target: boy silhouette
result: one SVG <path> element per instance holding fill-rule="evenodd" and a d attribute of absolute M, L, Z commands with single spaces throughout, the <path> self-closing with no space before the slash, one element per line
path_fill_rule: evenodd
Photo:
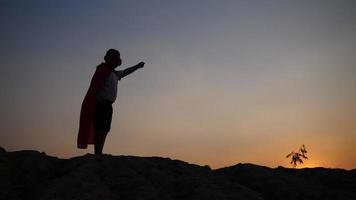
<path fill-rule="evenodd" d="M 94 144 L 94 154 L 102 154 L 106 136 L 110 130 L 112 117 L 112 104 L 115 102 L 117 94 L 117 84 L 120 79 L 143 67 L 145 63 L 141 62 L 136 65 L 123 70 L 114 70 L 122 63 L 119 50 L 113 49 L 108 49 L 104 58 L 105 62 L 98 65 L 92 79 L 88 90 L 83 101 L 81 109 L 78 135 L 77 142 L 77 148 L 86 149 L 88 144 Z"/>

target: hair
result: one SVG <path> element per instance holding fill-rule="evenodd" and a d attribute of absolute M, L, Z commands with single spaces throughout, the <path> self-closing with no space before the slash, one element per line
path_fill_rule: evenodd
<path fill-rule="evenodd" d="M 118 50 L 114 49 L 109 49 L 109 51 L 108 49 L 104 58 L 105 61 L 108 61 L 110 59 L 108 58 L 118 54 L 120 55 L 120 52 Z"/>

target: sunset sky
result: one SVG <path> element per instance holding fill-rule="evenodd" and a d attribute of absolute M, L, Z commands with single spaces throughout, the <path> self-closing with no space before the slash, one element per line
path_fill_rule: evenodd
<path fill-rule="evenodd" d="M 251 163 L 273 167 L 281 166 L 292 167 L 285 155 L 305 144 L 310 158 L 302 167 L 320 167 L 356 168 L 356 1 L 299 0 L 292 1 L 282 0 L 256 1 L 176 0 L 108 1 L 0 0 L 0 93 L 0 145 L 8 151 L 29 149 L 43 151 L 50 155 L 67 158 L 93 152 L 93 147 L 83 150 L 76 148 L 76 142 L 81 104 L 97 65 L 101 63 L 106 50 L 117 47 L 123 60 L 122 69 L 142 61 L 146 63 L 145 67 L 122 79 L 118 87 L 118 98 L 114 105 L 112 126 L 103 152 L 116 155 L 155 156 L 168 157 L 215 168 L 242 163 Z"/>

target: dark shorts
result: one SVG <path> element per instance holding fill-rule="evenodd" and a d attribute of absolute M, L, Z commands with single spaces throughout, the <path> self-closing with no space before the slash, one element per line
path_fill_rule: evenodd
<path fill-rule="evenodd" d="M 113 111 L 112 107 L 112 103 L 109 101 L 97 101 L 96 106 L 95 114 L 94 119 L 94 126 L 95 132 L 109 132 L 111 127 L 112 115 Z"/>

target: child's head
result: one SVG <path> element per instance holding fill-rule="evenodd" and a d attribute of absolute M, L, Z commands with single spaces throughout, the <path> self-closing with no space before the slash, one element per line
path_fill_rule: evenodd
<path fill-rule="evenodd" d="M 120 52 L 118 50 L 114 49 L 109 49 L 106 53 L 105 57 L 104 58 L 105 62 L 110 65 L 114 67 L 115 69 L 118 66 L 120 66 L 122 62 L 120 56 Z"/>

